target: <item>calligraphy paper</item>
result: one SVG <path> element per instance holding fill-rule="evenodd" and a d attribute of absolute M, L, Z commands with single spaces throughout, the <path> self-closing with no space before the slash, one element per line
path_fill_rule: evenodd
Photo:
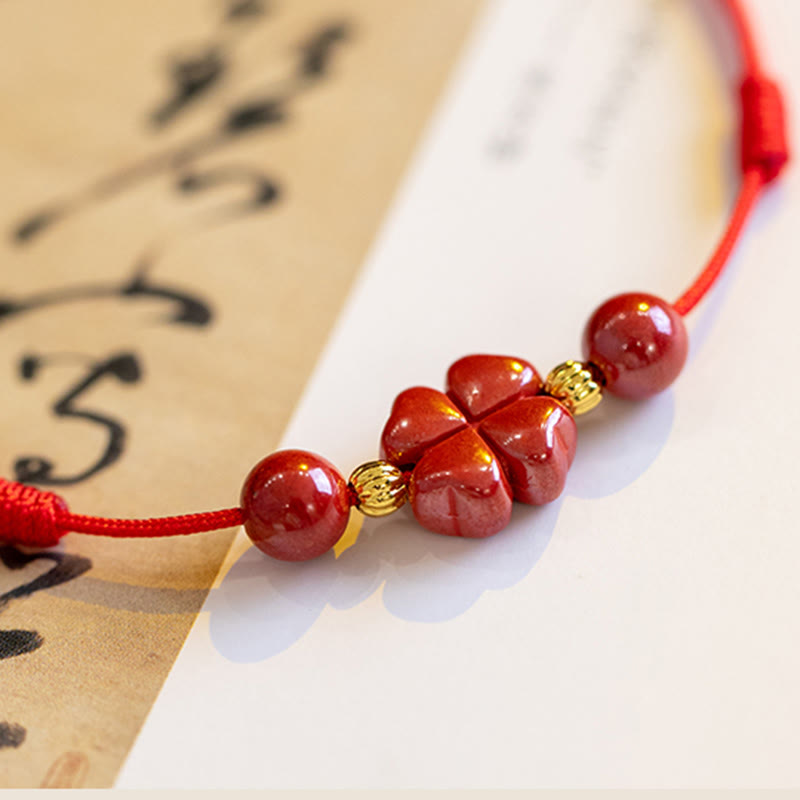
<path fill-rule="evenodd" d="M 74 511 L 119 517 L 147 517 L 235 506 L 241 483 L 253 463 L 275 448 L 471 22 L 475 1 L 396 2 L 368 0 L 114 2 L 86 1 L 60 4 L 38 1 L 0 5 L 4 43 L 0 59 L 0 95 L 4 112 L 0 141 L 0 248 L 0 362 L 4 371 L 1 473 L 61 493 Z M 188 631 L 232 538 L 232 531 L 171 540 L 119 541 L 69 534 L 61 547 L 38 556 L 0 546 L 0 785 L 61 787 L 110 786 Z"/>

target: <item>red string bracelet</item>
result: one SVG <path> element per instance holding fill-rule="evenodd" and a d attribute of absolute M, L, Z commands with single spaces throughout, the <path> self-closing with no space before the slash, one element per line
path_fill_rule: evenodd
<path fill-rule="evenodd" d="M 398 395 L 381 438 L 381 459 L 358 466 L 347 481 L 325 458 L 300 450 L 283 450 L 264 458 L 248 475 L 241 493 L 241 507 L 155 519 L 112 519 L 72 513 L 59 495 L 0 478 L 0 538 L 7 542 L 39 548 L 54 546 L 66 532 L 137 538 L 192 534 L 242 525 L 257 547 L 276 558 L 292 561 L 308 560 L 327 551 L 343 536 L 352 506 L 373 517 L 391 513 L 408 500 L 421 525 L 440 534 L 479 538 L 496 534 L 509 522 L 512 500 L 540 506 L 559 497 L 575 452 L 577 430 L 574 417 L 595 408 L 605 391 L 629 399 L 643 399 L 666 389 L 682 370 L 689 345 L 682 318 L 701 301 L 718 279 L 762 190 L 779 175 L 789 159 L 782 97 L 778 85 L 764 74 L 750 23 L 739 0 L 720 0 L 730 19 L 741 53 L 744 77 L 741 82 L 741 187 L 724 234 L 703 270 L 673 305 L 643 292 L 623 294 L 604 302 L 589 319 L 583 337 L 584 361 L 568 361 L 552 370 L 544 381 L 526 360 L 504 356 L 474 355 L 459 359 L 447 372 L 447 393 L 423 387 L 410 388 Z"/>

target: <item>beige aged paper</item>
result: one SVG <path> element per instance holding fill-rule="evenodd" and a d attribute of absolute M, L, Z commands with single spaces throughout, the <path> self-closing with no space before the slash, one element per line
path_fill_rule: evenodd
<path fill-rule="evenodd" d="M 0 294 L 0 363 L 4 372 L 1 476 L 42 475 L 78 512 L 117 516 L 157 516 L 234 505 L 248 468 L 275 446 L 373 236 L 479 5 L 478 0 L 305 0 L 301 2 L 158 0 L 80 0 L 58 3 L 4 2 L 0 22 L 6 34 L 0 60 L 0 96 L 5 113 L 0 136 L 0 243 L 3 267 Z M 179 540 L 123 542 L 70 534 L 55 557 L 29 559 L 19 551 L 3 547 L 0 630 L 5 631 L 0 714 L 0 785 L 7 786 L 110 786 L 164 680 L 230 542 L 231 531 Z"/>

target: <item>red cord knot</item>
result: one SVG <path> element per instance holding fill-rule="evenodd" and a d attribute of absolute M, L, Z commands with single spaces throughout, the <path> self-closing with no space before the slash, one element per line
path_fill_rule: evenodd
<path fill-rule="evenodd" d="M 61 497 L 53 493 L 40 490 L 34 487 L 0 478 L 0 540 L 10 543 L 39 548 L 55 546 L 65 532 L 60 526 L 59 521 L 60 515 L 68 512 L 67 505 Z"/>
<path fill-rule="evenodd" d="M 747 76 L 741 84 L 740 91 L 742 107 L 741 160 L 743 172 L 757 168 L 761 171 L 765 183 L 769 183 L 777 177 L 789 159 L 783 98 L 780 88 L 775 82 L 763 76 Z"/>

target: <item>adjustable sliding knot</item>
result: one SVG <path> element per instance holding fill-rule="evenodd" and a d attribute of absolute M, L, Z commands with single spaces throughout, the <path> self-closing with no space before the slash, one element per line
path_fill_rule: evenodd
<path fill-rule="evenodd" d="M 777 177 L 789 159 L 783 99 L 780 88 L 775 82 L 761 75 L 751 75 L 744 79 L 740 88 L 742 114 L 741 137 L 741 161 L 743 173 L 756 168 L 760 171 L 765 183 L 769 183 Z"/>
<path fill-rule="evenodd" d="M 69 511 L 65 502 L 59 495 L 16 482 L 0 478 L 0 541 L 37 548 L 44 548 L 56 545 L 65 532 L 60 525 L 60 517 Z"/>

